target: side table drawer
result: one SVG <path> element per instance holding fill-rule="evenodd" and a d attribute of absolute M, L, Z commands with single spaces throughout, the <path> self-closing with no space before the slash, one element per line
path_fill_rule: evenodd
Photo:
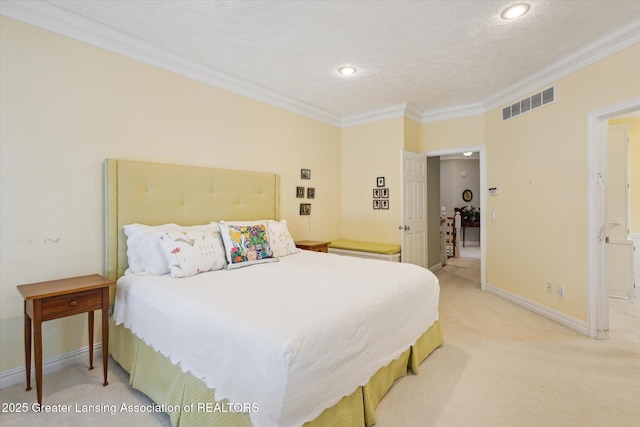
<path fill-rule="evenodd" d="M 95 310 L 102 309 L 102 290 L 97 290 L 85 291 L 64 295 L 51 297 L 42 299 L 42 320 L 44 321 Z"/>

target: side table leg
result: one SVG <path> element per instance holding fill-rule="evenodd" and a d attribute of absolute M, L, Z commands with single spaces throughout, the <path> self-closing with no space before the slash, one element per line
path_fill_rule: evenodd
<path fill-rule="evenodd" d="M 37 396 L 38 404 L 42 405 L 42 322 L 37 320 L 33 321 L 34 331 L 35 360 L 35 372 L 36 378 Z"/>
<path fill-rule="evenodd" d="M 88 311 L 88 322 L 89 344 L 89 351 L 90 365 L 89 370 L 94 369 L 93 363 L 94 347 L 93 342 L 94 344 L 94 311 Z"/>
<path fill-rule="evenodd" d="M 25 304 L 24 321 L 24 339 L 25 359 L 26 381 L 26 391 L 31 390 L 31 346 L 32 334 L 31 336 L 32 328 L 32 324 L 31 319 L 27 313 L 27 303 L 25 299 L 24 306 Z"/>
<path fill-rule="evenodd" d="M 109 288 L 105 287 L 103 290 L 103 304 L 101 312 L 102 316 L 102 320 L 103 360 L 104 386 L 108 386 L 108 371 L 109 349 L 109 324 L 108 320 L 109 304 Z"/>

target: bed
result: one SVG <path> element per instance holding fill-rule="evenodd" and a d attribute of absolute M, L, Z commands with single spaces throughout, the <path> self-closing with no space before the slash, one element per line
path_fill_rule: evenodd
<path fill-rule="evenodd" d="M 175 279 L 187 267 L 159 275 L 131 274 L 129 262 L 125 227 L 134 224 L 155 227 L 170 223 L 197 227 L 190 232 L 175 230 L 176 235 L 207 236 L 217 230 L 273 230 L 287 223 L 279 219 L 279 179 L 276 174 L 150 163 L 110 159 L 105 162 L 106 203 L 107 276 L 118 281 L 111 321 L 110 350 L 113 357 L 130 375 L 130 383 L 157 403 L 155 409 L 169 414 L 173 425 L 295 426 L 374 425 L 376 406 L 396 379 L 411 371 L 418 373 L 418 365 L 443 342 L 437 315 L 439 289 L 437 279 L 428 270 L 412 265 L 388 263 L 286 248 L 286 256 L 269 256 L 250 266 L 234 265 L 225 242 L 227 266 Z M 285 247 L 270 235 L 274 254 Z M 175 237 L 172 231 L 160 229 L 165 240 Z M 371 271 L 372 277 L 362 276 L 361 271 Z"/>

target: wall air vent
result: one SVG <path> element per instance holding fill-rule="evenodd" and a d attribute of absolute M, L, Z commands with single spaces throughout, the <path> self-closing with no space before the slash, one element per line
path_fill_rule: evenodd
<path fill-rule="evenodd" d="M 502 109 L 502 116 L 503 121 L 513 118 L 527 112 L 541 107 L 556 101 L 555 90 L 555 85 L 538 93 L 532 95 Z"/>

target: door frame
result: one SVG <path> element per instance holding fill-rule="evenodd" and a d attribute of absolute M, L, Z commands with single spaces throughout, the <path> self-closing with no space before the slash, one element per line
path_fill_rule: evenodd
<path fill-rule="evenodd" d="M 591 338 L 600 339 L 607 339 L 609 335 L 609 309 L 608 294 L 606 284 L 606 253 L 605 238 L 607 217 L 606 206 L 606 185 L 608 177 L 608 169 L 607 165 L 608 157 L 608 120 L 620 115 L 635 111 L 640 109 L 640 96 L 621 103 L 587 113 L 587 190 L 588 282 L 588 333 Z"/>
<path fill-rule="evenodd" d="M 486 209 L 486 198 L 488 190 L 487 186 L 486 169 L 486 145 L 476 145 L 474 146 L 468 146 L 426 151 L 421 153 L 427 157 L 432 157 L 459 154 L 464 152 L 475 151 L 479 152 L 480 193 L 480 205 L 481 209 Z M 487 242 L 486 237 L 486 226 L 487 212 L 480 215 L 480 225 L 481 275 L 480 279 L 481 283 L 481 289 L 484 291 L 487 283 L 486 268 L 486 247 Z"/>

